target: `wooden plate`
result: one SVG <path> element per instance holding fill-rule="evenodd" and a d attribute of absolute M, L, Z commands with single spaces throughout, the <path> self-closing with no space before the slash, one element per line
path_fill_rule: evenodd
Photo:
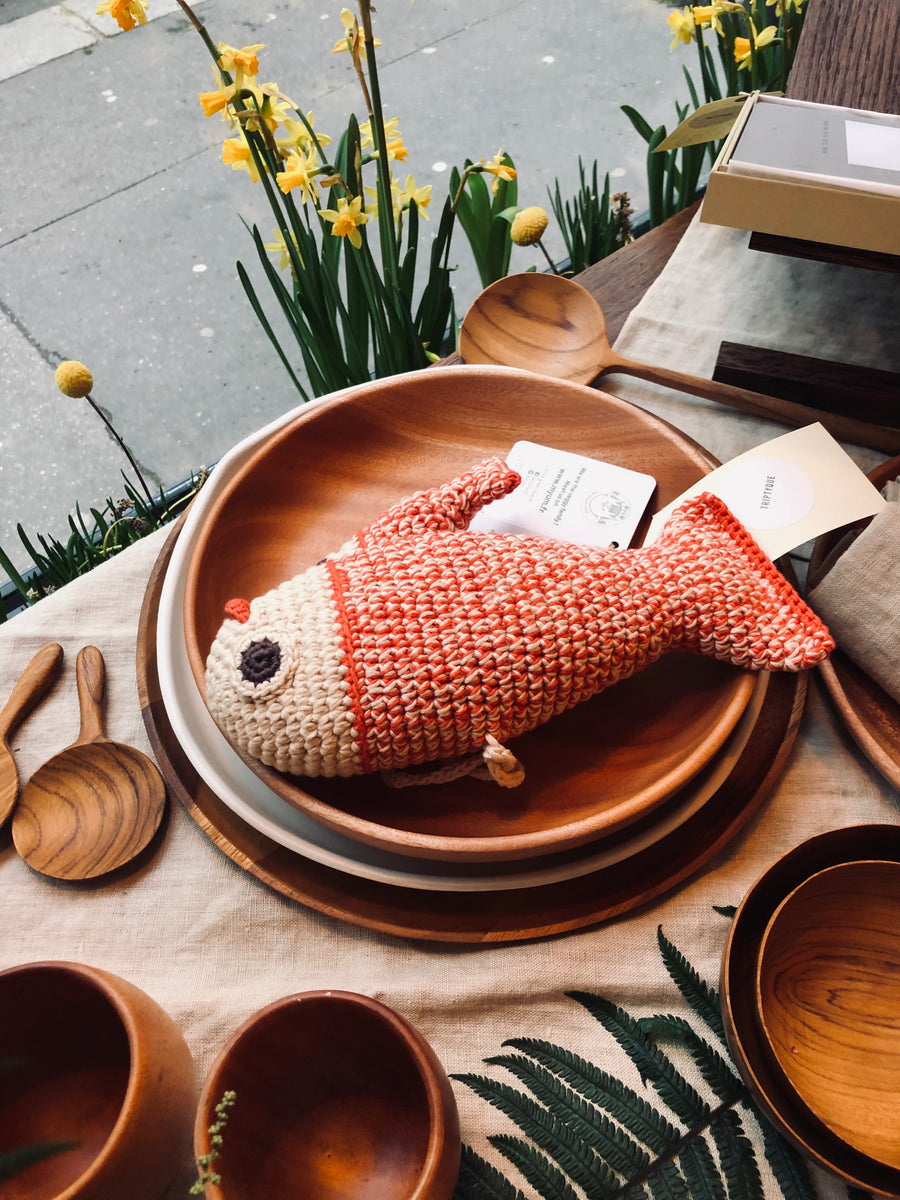
<path fill-rule="evenodd" d="M 655 507 L 666 505 L 710 469 L 707 455 L 671 427 L 616 398 L 571 383 L 500 368 L 461 367 L 379 381 L 311 409 L 268 439 L 220 490 L 197 528 L 186 579 L 184 621 L 188 655 L 197 685 L 203 692 L 206 657 L 230 597 L 254 597 L 318 561 L 400 497 L 455 476 L 492 454 L 504 454 L 518 438 L 547 443 L 648 473 L 657 480 Z M 475 861 L 508 860 L 569 849 L 641 818 L 700 770 L 722 746 L 749 701 L 754 684 L 751 674 L 697 655 L 668 655 L 644 672 L 510 744 L 526 768 L 526 783 L 511 791 L 466 778 L 439 786 L 392 789 L 375 776 L 332 780 L 289 777 L 245 756 L 245 761 L 277 794 L 319 822 L 367 844 L 418 857 Z"/>
<path fill-rule="evenodd" d="M 775 1127 L 808 1158 L 841 1177 L 855 1187 L 890 1196 L 900 1196 L 900 1172 L 865 1155 L 840 1139 L 805 1106 L 785 1078 L 769 1047 L 757 1015 L 756 976 L 763 937 L 771 917 L 785 897 L 815 873 L 844 862 L 875 858 L 900 862 L 900 825 L 873 824 L 844 827 L 807 840 L 776 861 L 750 888 L 735 915 L 723 955 L 720 985 L 720 999 L 727 1042 L 736 1066 L 755 1101 Z"/>
<path fill-rule="evenodd" d="M 838 647 L 820 668 L 822 679 L 837 711 L 857 745 L 876 768 L 895 788 L 900 788 L 900 705 L 846 655 Z M 813 581 L 826 558 L 851 527 L 847 526 L 822 536 L 816 541 L 809 565 L 809 580 Z M 869 478 L 878 489 L 900 475 L 900 457 L 894 457 L 869 473 Z M 858 523 L 864 527 L 868 521 Z"/>
<path fill-rule="evenodd" d="M 171 788 L 193 820 L 223 852 L 245 870 L 280 893 L 325 914 L 361 926 L 401 936 L 441 942 L 507 942 L 547 936 L 592 925 L 647 903 L 692 875 L 743 828 L 781 774 L 795 738 L 806 694 L 806 674 L 772 674 L 760 717 L 731 774 L 701 811 L 666 838 L 622 863 L 555 884 L 498 893 L 420 891 L 362 879 L 310 861 L 274 843 L 237 817 L 198 777 L 171 730 L 160 694 L 156 669 L 155 636 L 160 591 L 177 535 L 175 528 L 166 543 L 150 578 L 140 618 L 136 670 L 142 713 L 156 759 Z"/>

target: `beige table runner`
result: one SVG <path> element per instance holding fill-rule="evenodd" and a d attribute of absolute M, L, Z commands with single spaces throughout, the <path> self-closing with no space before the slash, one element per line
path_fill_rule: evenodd
<path fill-rule="evenodd" d="M 474 947 L 408 941 L 358 928 L 320 915 L 271 891 L 218 852 L 176 803 L 163 839 L 149 862 L 129 878 L 90 887 L 57 884 L 31 872 L 16 856 L 7 832 L 0 836 L 0 893 L 3 899 L 0 968 L 37 959 L 71 959 L 106 968 L 144 988 L 175 1018 L 190 1044 L 201 1078 L 216 1052 L 245 1018 L 270 1001 L 295 991 L 329 987 L 365 992 L 393 1006 L 430 1040 L 449 1072 L 503 1073 L 481 1065 L 507 1038 L 529 1036 L 557 1042 L 640 1088 L 642 1083 L 613 1041 L 566 990 L 600 992 L 639 1017 L 657 1012 L 689 1013 L 662 967 L 655 940 L 658 925 L 710 983 L 716 981 L 728 923 L 712 906 L 735 904 L 771 860 L 812 834 L 857 822 L 897 820 L 897 799 L 891 788 L 856 754 L 817 686 L 813 686 L 797 743 L 783 778 L 751 826 L 692 880 L 644 910 L 587 931 L 521 945 Z M 108 733 L 150 752 L 139 711 L 135 680 L 135 638 L 145 583 L 166 535 L 159 533 L 0 628 L 0 690 L 5 698 L 14 679 L 40 646 L 53 639 L 64 644 L 67 666 L 64 680 L 13 737 L 23 779 L 77 734 L 74 662 L 78 647 L 92 642 L 102 650 L 108 665 Z M 716 256 L 715 276 L 725 272 L 722 231 L 698 227 L 628 325 L 619 348 L 683 368 L 708 369 L 716 321 L 728 305 L 706 293 L 702 306 L 679 305 L 679 329 L 665 317 L 681 295 L 680 273 Z M 725 458 L 781 430 L 681 397 L 646 397 L 641 384 L 622 385 Z M 516 1132 L 504 1116 L 457 1082 L 464 1140 L 534 1196 L 522 1179 L 486 1142 L 488 1134 Z M 193 1175 L 187 1163 L 183 1174 L 166 1199 L 184 1198 Z M 817 1173 L 822 1195 L 842 1195 L 844 1189 Z M 780 1194 L 759 1154 L 767 1196 Z M 743 250 L 729 234 L 728 256 Z"/>

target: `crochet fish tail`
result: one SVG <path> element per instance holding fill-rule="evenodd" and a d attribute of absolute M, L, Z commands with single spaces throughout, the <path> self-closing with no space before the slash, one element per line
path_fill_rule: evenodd
<path fill-rule="evenodd" d="M 665 526 L 662 534 L 650 550 L 661 553 L 670 590 L 682 607 L 683 646 L 743 667 L 795 671 L 812 667 L 824 660 L 835 646 L 827 628 L 792 587 L 722 501 L 708 492 L 681 504 Z"/>

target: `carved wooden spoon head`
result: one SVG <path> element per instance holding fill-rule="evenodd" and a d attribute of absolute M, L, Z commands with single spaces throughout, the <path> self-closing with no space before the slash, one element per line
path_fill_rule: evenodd
<path fill-rule="evenodd" d="M 36 871 L 60 879 L 87 879 L 101 876 L 130 861 L 145 848 L 161 823 L 166 801 L 165 786 L 156 766 L 136 748 L 110 741 L 104 734 L 101 707 L 105 681 L 105 666 L 99 650 L 88 646 L 80 651 L 75 665 L 82 725 L 77 741 L 43 765 L 22 789 L 12 824 L 13 841 L 19 854 Z"/>
<path fill-rule="evenodd" d="M 63 660 L 63 651 L 60 645 L 53 643 L 42 648 L 32 659 L 16 683 L 0 715 L 0 827 L 4 824 L 14 808 L 19 791 L 19 778 L 17 765 L 8 743 L 8 737 L 34 705 L 40 700 L 58 676 Z"/>
<path fill-rule="evenodd" d="M 529 272 L 507 276 L 490 285 L 476 299 L 463 320 L 459 336 L 459 353 L 465 362 L 509 366 L 584 384 L 592 382 L 611 356 L 603 312 L 591 294 L 572 280 L 557 275 Z"/>

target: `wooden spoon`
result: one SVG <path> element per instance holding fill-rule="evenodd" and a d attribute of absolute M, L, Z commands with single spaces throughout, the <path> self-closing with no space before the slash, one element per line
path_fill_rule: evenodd
<path fill-rule="evenodd" d="M 89 645 L 78 653 L 76 668 L 81 724 L 78 740 L 44 764 L 23 788 L 12 822 L 13 841 L 20 856 L 36 871 L 60 879 L 86 879 L 100 876 L 132 860 L 149 842 L 161 823 L 166 797 L 165 785 L 156 766 L 136 748 L 110 741 L 104 734 L 101 706 L 105 683 L 105 665 L 99 650 Z"/>
<path fill-rule="evenodd" d="M 42 648 L 32 659 L 16 683 L 0 715 L 0 828 L 4 824 L 14 807 L 19 791 L 19 776 L 16 762 L 8 744 L 8 737 L 24 717 L 43 696 L 58 676 L 63 660 L 63 651 L 60 645 L 53 643 Z"/>
<path fill-rule="evenodd" d="M 493 283 L 478 296 L 464 318 L 459 335 L 459 352 L 464 362 L 512 366 L 586 385 L 607 373 L 623 373 L 791 426 L 802 426 L 818 421 L 836 438 L 890 453 L 900 451 L 900 431 L 723 383 L 624 358 L 610 347 L 604 315 L 593 296 L 577 283 L 561 276 L 533 272 L 507 276 Z"/>

